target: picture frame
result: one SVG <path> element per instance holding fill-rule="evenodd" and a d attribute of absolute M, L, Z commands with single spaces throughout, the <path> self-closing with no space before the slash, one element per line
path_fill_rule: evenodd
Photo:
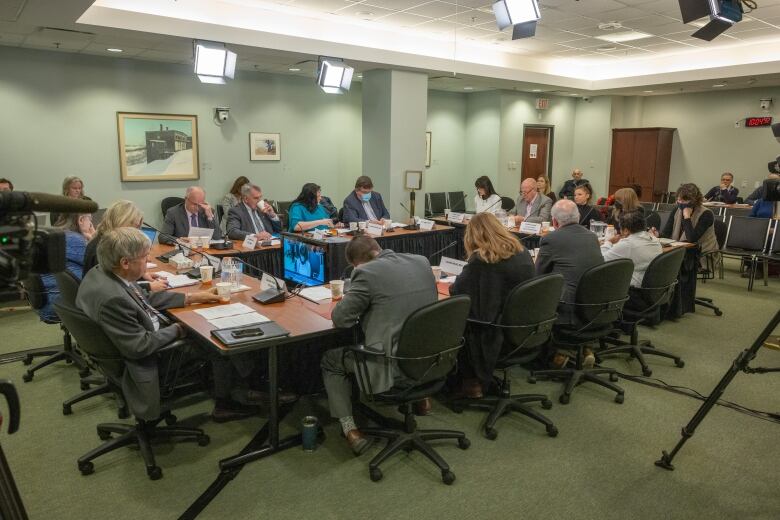
<path fill-rule="evenodd" d="M 280 133 L 249 132 L 250 156 L 250 161 L 279 161 L 281 158 L 281 150 Z"/>
<path fill-rule="evenodd" d="M 408 190 L 421 190 L 422 186 L 422 171 L 408 170 L 405 173 L 405 188 Z"/>
<path fill-rule="evenodd" d="M 169 181 L 194 180 L 199 179 L 199 153 L 197 115 L 121 112 L 117 112 L 118 148 L 121 182 Z"/>
<path fill-rule="evenodd" d="M 425 167 L 430 167 L 431 165 L 431 150 L 432 132 L 428 131 L 426 133 L 426 156 Z"/>

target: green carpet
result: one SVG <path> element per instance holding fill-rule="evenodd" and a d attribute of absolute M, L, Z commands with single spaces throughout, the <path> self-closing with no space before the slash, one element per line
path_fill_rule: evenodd
<path fill-rule="evenodd" d="M 520 370 L 515 376 L 514 391 L 547 392 L 556 404 L 547 413 L 561 431 L 557 438 L 547 438 L 542 427 L 524 418 L 509 415 L 498 422 L 499 439 L 489 442 L 478 431 L 485 414 L 471 410 L 458 415 L 436 402 L 433 415 L 417 421 L 422 428 L 450 428 L 464 430 L 472 441 L 471 448 L 462 452 L 453 441 L 436 445 L 458 477 L 452 487 L 441 484 L 438 472 L 420 453 L 397 455 L 383 465 L 384 479 L 378 484 L 368 480 L 367 462 L 379 449 L 378 444 L 358 459 L 351 455 L 333 422 L 326 427 L 327 440 L 314 454 L 295 449 L 246 466 L 202 514 L 202 518 L 340 519 L 345 518 L 574 518 L 581 519 L 780 518 L 780 496 L 777 479 L 779 425 L 721 407 L 713 410 L 675 460 L 677 469 L 671 473 L 653 466 L 662 449 L 672 449 L 700 401 L 625 380 L 619 382 L 626 390 L 625 404 L 617 405 L 607 391 L 587 385 L 577 389 L 567 407 L 556 403 L 561 384 L 548 381 L 529 386 Z M 78 392 L 78 371 L 63 364 L 42 370 L 31 383 L 21 383 L 22 363 L 0 364 L 0 377 L 14 380 L 21 394 L 23 411 L 21 431 L 12 436 L 2 433 L 0 439 L 31 518 L 177 518 L 217 476 L 217 461 L 239 451 L 262 423 L 261 418 L 220 425 L 208 421 L 209 400 L 192 398 L 175 411 L 183 423 L 201 425 L 213 439 L 208 448 L 190 444 L 156 446 L 155 453 L 165 475 L 161 481 L 148 481 L 138 452 L 127 448 L 96 460 L 94 474 L 83 478 L 76 469 L 76 458 L 100 443 L 94 428 L 98 422 L 117 421 L 111 399 L 101 397 L 75 406 L 72 416 L 61 415 L 61 401 Z M 705 309 L 652 329 L 643 327 L 640 336 L 682 356 L 687 364 L 680 370 L 667 360 L 650 359 L 653 377 L 709 394 L 739 351 L 747 347 L 780 305 L 780 281 L 772 279 L 768 288 L 759 282 L 751 294 L 731 262 L 725 279 L 698 286 L 700 295 L 712 297 L 725 313 L 722 318 Z M 780 375 L 738 375 L 723 398 L 752 408 L 780 412 Z M 0 314 L 4 351 L 58 342 L 58 327 L 39 324 L 30 313 Z M 302 401 L 284 422 L 283 433 L 294 433 L 302 416 L 313 413 L 326 419 L 325 401 Z M 639 365 L 620 357 L 605 363 L 625 373 L 640 374 Z M 762 351 L 753 366 L 780 366 L 780 352 Z"/>

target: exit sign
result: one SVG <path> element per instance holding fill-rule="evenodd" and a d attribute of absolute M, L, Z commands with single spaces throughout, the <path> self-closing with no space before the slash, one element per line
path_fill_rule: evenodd
<path fill-rule="evenodd" d="M 543 110 L 548 109 L 549 105 L 549 99 L 545 98 L 537 98 L 536 101 L 535 105 L 537 110 Z"/>
<path fill-rule="evenodd" d="M 760 127 L 771 126 L 773 118 L 769 116 L 764 116 L 762 117 L 749 117 L 745 119 L 745 127 Z"/>

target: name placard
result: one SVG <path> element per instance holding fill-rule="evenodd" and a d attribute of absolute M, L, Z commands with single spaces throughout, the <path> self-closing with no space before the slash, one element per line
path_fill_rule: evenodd
<path fill-rule="evenodd" d="M 535 234 L 539 234 L 541 230 L 541 223 L 532 223 L 524 221 L 520 224 L 519 231 L 522 233 Z"/>
<path fill-rule="evenodd" d="M 366 228 L 366 234 L 373 236 L 382 236 L 384 232 L 384 226 L 381 224 L 379 224 L 368 222 Z"/>
<path fill-rule="evenodd" d="M 459 276 L 463 269 L 467 264 L 467 262 L 448 257 L 443 256 L 440 261 L 439 265 L 444 273 Z"/>
<path fill-rule="evenodd" d="M 463 213 L 460 213 L 450 212 L 447 217 L 449 222 L 458 223 L 463 223 L 465 216 Z"/>
<path fill-rule="evenodd" d="M 272 289 L 277 290 L 277 288 L 286 291 L 286 286 L 284 280 L 274 277 L 264 272 L 260 281 L 262 290 Z"/>
<path fill-rule="evenodd" d="M 425 219 L 421 218 L 420 217 L 417 221 L 417 222 L 420 228 L 420 230 L 432 230 L 435 224 L 436 223 L 432 220 Z"/>
<path fill-rule="evenodd" d="M 251 234 L 246 236 L 242 244 L 244 248 L 249 249 L 253 249 L 256 247 L 257 243 L 257 239 L 256 235 Z"/>

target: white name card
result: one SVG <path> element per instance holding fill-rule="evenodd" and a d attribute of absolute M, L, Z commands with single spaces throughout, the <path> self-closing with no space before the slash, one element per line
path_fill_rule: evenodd
<path fill-rule="evenodd" d="M 465 216 L 463 213 L 460 213 L 450 212 L 447 218 L 449 222 L 458 223 L 463 223 Z"/>
<path fill-rule="evenodd" d="M 286 286 L 284 280 L 279 279 L 272 276 L 264 272 L 261 279 L 261 289 L 264 290 L 270 289 L 277 290 L 277 288 L 286 291 Z"/>
<path fill-rule="evenodd" d="M 435 222 L 432 220 L 420 218 L 418 221 L 419 227 L 420 225 L 420 230 L 431 230 L 434 228 Z"/>
<path fill-rule="evenodd" d="M 467 262 L 448 257 L 443 256 L 440 261 L 439 267 L 441 267 L 442 271 L 448 274 L 457 276 L 460 275 L 463 269 L 467 264 Z"/>
<path fill-rule="evenodd" d="M 519 231 L 522 233 L 535 234 L 539 234 L 541 230 L 541 223 L 532 223 L 524 221 L 520 224 Z"/>
<path fill-rule="evenodd" d="M 381 224 L 379 224 L 368 222 L 366 228 L 366 234 L 373 236 L 382 236 L 384 232 L 384 226 Z"/>
<path fill-rule="evenodd" d="M 246 236 L 242 244 L 244 248 L 249 249 L 253 249 L 256 247 L 257 243 L 257 239 L 256 235 L 252 234 Z"/>

